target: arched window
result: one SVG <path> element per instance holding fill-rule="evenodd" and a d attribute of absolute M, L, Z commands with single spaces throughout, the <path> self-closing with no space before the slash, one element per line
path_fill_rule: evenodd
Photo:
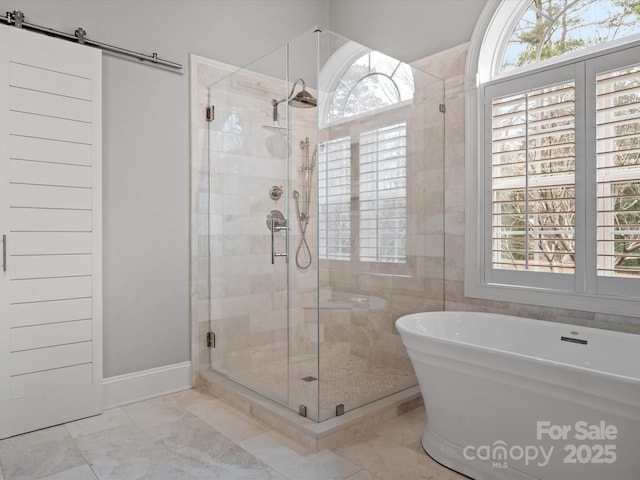
<path fill-rule="evenodd" d="M 522 4 L 529 4 L 513 28 L 507 42 L 501 46 L 502 59 L 498 66 L 501 72 L 536 63 L 544 60 L 627 37 L 640 32 L 640 3 L 636 0 L 533 0 Z"/>
<path fill-rule="evenodd" d="M 636 0 L 505 0 L 497 4 L 488 4 L 480 21 L 485 23 L 484 28 L 476 31 L 477 37 L 473 42 L 472 48 L 480 49 L 477 67 L 478 81 L 482 83 L 527 67 L 534 68 L 542 62 L 560 61 L 569 56 L 578 56 L 586 50 L 606 49 L 629 40 L 640 33 L 640 2 Z"/>
<path fill-rule="evenodd" d="M 468 57 L 467 142 L 468 209 L 465 292 L 468 296 L 613 313 L 631 314 L 637 312 L 640 294 L 640 2 L 636 0 L 504 0 L 485 9 L 471 43 Z"/>
<path fill-rule="evenodd" d="M 393 106 L 412 100 L 414 92 L 414 81 L 411 67 L 407 64 L 376 51 L 369 51 L 355 60 L 344 72 L 335 85 L 327 113 L 327 122 L 332 123 Z"/>

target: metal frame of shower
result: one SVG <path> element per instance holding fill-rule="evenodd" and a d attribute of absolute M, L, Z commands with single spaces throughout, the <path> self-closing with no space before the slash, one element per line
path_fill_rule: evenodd
<path fill-rule="evenodd" d="M 6 13 L 5 17 L 0 17 L 0 21 L 12 26 L 58 38 L 101 49 L 106 53 L 121 58 L 133 58 L 152 66 L 177 73 L 182 74 L 182 64 L 177 63 L 160 58 L 156 52 L 149 55 L 129 50 L 93 40 L 86 37 L 86 31 L 81 27 L 76 28 L 74 34 L 70 34 L 46 27 L 31 23 L 25 21 L 25 16 L 23 12 L 18 10 Z"/>

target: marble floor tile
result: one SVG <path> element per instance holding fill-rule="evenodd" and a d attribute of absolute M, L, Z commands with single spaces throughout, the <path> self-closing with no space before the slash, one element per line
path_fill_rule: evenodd
<path fill-rule="evenodd" d="M 123 472 L 122 478 L 128 478 L 129 474 L 133 478 L 142 478 L 137 476 L 149 469 L 149 459 L 155 456 L 155 452 L 161 449 L 136 425 L 132 423 L 126 425 L 80 437 L 76 441 L 81 451 L 98 478 L 106 478 L 118 472 Z"/>
<path fill-rule="evenodd" d="M 16 436 L 0 441 L 0 460 L 5 480 L 35 480 L 68 470 L 86 463 L 84 458 L 74 441 L 70 436 L 65 426 L 58 426 Z"/>
<path fill-rule="evenodd" d="M 291 441 L 274 432 L 270 431 L 240 442 L 241 446 L 282 474 L 289 480 L 342 480 L 347 478 L 360 470 L 360 468 L 331 451 L 325 450 L 318 453 L 301 453 L 294 448 Z"/>
<path fill-rule="evenodd" d="M 86 464 L 84 464 L 43 478 L 40 480 L 97 480 L 97 478 L 94 474 L 90 467 Z"/>
<path fill-rule="evenodd" d="M 230 439 L 236 442 L 240 442 L 254 436 L 267 431 L 268 429 L 265 425 L 255 420 L 239 411 L 234 409 L 219 399 L 212 399 L 207 401 L 187 406 L 187 410 Z"/>
<path fill-rule="evenodd" d="M 57 473 L 65 471 L 85 463 L 84 459 L 73 440 L 42 444 L 38 448 L 27 451 L 20 449 L 10 451 L 4 450 L 0 456 L 6 480 L 35 480 L 47 477 Z"/>
<path fill-rule="evenodd" d="M 381 477 L 378 477 L 371 473 L 366 470 L 362 469 L 364 470 L 361 470 L 355 474 L 347 478 L 346 480 L 386 480 Z"/>
<path fill-rule="evenodd" d="M 177 402 L 180 406 L 184 407 L 188 407 L 192 405 L 211 400 L 213 398 L 215 398 L 213 394 L 209 392 L 205 389 L 199 388 L 191 388 L 193 389 L 184 390 L 170 395 L 173 400 Z"/>
<path fill-rule="evenodd" d="M 123 426 L 77 439 L 79 446 L 99 480 L 206 480 L 214 479 L 237 480 L 286 480 L 285 478 L 216 431 L 200 422 L 196 417 L 187 417 L 174 422 L 148 426 L 146 432 L 134 424 Z"/>
<path fill-rule="evenodd" d="M 189 413 L 170 395 L 167 395 L 136 403 L 122 407 L 123 411 L 132 419 L 134 423 L 144 430 L 145 429 L 154 427 L 158 425 L 174 423 L 182 418 Z"/>
<path fill-rule="evenodd" d="M 383 422 L 374 428 L 374 432 L 380 436 L 388 439 L 403 446 L 410 446 L 420 441 L 426 427 L 426 416 L 424 411 L 424 407 L 421 406 L 402 415 Z"/>
<path fill-rule="evenodd" d="M 440 465 L 423 452 L 420 440 L 425 421 L 424 411 L 421 407 L 379 424 L 371 434 L 354 439 L 344 446 L 330 450 L 313 452 L 203 391 L 191 390 L 109 410 L 102 415 L 14 437 L 0 441 L 0 480 L 317 480 L 462 480 L 466 478 Z"/>
<path fill-rule="evenodd" d="M 267 479 L 267 471 L 271 469 L 264 463 L 196 416 L 187 416 L 181 420 L 171 424 L 160 425 L 146 432 L 152 438 L 169 450 L 179 455 L 193 459 L 208 465 L 215 465 L 255 472 L 264 471 Z"/>
<path fill-rule="evenodd" d="M 426 454 L 424 448 L 423 448 L 421 439 L 419 439 L 414 442 L 409 444 L 410 445 L 404 445 L 408 448 L 422 455 Z"/>
<path fill-rule="evenodd" d="M 158 479 L 162 478 L 171 479 L 180 479 L 184 478 L 203 479 L 212 476 L 205 466 L 195 462 L 185 462 L 181 458 L 177 458 L 168 450 L 150 440 L 138 426 L 131 424 L 78 438 L 77 443 L 99 480 L 119 480 Z"/>
<path fill-rule="evenodd" d="M 132 422 L 131 418 L 120 408 L 115 408 L 105 411 L 100 415 L 83 419 L 65 424 L 66 427 L 71 437 L 76 438 L 128 424 Z"/>
<path fill-rule="evenodd" d="M 62 425 L 52 427 L 14 436 L 6 439 L 0 440 L 0 448 L 12 445 L 15 447 L 22 447 L 24 448 L 35 447 L 41 444 L 62 440 L 67 440 L 71 438 L 65 426 Z"/>
<path fill-rule="evenodd" d="M 449 480 L 453 478 L 454 472 L 440 465 L 425 454 L 420 454 L 408 448 L 383 437 L 375 435 L 368 438 L 363 438 L 349 445 L 336 449 L 336 453 L 364 469 L 383 478 L 398 480 Z"/>

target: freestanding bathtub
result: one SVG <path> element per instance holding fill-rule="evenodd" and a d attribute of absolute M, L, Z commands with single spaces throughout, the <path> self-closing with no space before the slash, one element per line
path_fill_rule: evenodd
<path fill-rule="evenodd" d="M 492 479 L 517 480 L 640 480 L 640 335 L 636 335 L 502 315 L 467 312 L 428 312 L 399 317 L 396 324 L 414 367 L 424 400 L 427 418 L 422 444 L 427 453 L 440 463 L 477 480 Z"/>

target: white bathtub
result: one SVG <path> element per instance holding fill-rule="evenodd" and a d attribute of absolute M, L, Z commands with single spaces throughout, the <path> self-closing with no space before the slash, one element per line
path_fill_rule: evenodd
<path fill-rule="evenodd" d="M 640 336 L 509 316 L 467 312 L 430 312 L 404 316 L 395 322 L 413 364 L 425 403 L 427 426 L 421 442 L 424 448 L 436 461 L 475 479 L 614 480 L 640 480 Z"/>

